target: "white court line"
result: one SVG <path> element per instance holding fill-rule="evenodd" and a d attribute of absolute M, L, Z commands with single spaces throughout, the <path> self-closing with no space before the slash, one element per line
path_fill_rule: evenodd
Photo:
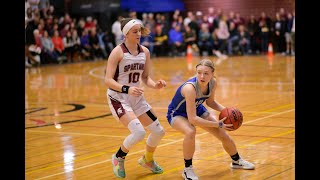
<path fill-rule="evenodd" d="M 33 132 L 46 133 L 61 134 L 77 135 L 83 135 L 92 136 L 96 136 L 111 137 L 115 137 L 124 138 L 127 136 L 122 136 L 106 135 L 93 134 L 87 133 L 81 133 L 65 132 L 54 132 L 42 131 L 32 130 L 28 130 L 28 132 Z"/>
<path fill-rule="evenodd" d="M 89 75 L 90 75 L 97 78 L 102 79 L 104 79 L 104 76 L 103 75 L 99 75 L 95 74 L 95 70 L 96 71 L 100 69 L 103 69 L 104 67 L 103 65 L 102 67 L 98 67 L 93 69 L 89 71 Z"/>
<path fill-rule="evenodd" d="M 49 133 L 54 134 L 72 135 L 79 135 L 90 136 L 103 137 L 118 138 L 126 138 L 126 136 L 122 136 L 106 135 L 95 134 L 87 133 L 82 133 L 66 132 L 52 132 L 44 131 L 32 130 L 28 130 L 28 132 L 41 133 L 45 133 L 45 134 Z M 168 139 L 164 138 L 161 140 L 172 141 L 173 141 L 172 139 Z M 143 138 L 146 139 L 148 138 Z"/>
<path fill-rule="evenodd" d="M 255 122 L 268 118 L 279 115 L 293 111 L 295 111 L 295 109 L 290 109 L 292 110 L 289 110 L 275 114 L 260 118 L 247 122 L 243 123 L 244 124 L 248 124 L 254 122 Z M 73 171 L 80 170 L 85 168 L 90 167 L 107 162 L 111 161 L 111 159 L 108 159 L 106 160 L 91 164 L 77 168 L 73 169 Z M 57 173 L 50 175 L 39 178 L 36 180 L 44 179 L 59 175 L 67 173 L 65 172 L 59 172 L 61 173 Z M 158 146 L 159 147 L 161 147 L 176 143 L 177 142 L 183 141 L 183 138 L 182 138 L 175 141 L 163 144 Z M 146 151 L 144 150 L 139 150 L 141 151 L 133 152 L 127 155 L 128 156 L 140 153 Z M 195 136 L 197 137 L 208 134 L 208 132 L 204 132 L 206 133 L 198 134 Z"/>

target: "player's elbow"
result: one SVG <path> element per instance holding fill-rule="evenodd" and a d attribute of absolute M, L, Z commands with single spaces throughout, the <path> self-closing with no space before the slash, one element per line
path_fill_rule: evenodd
<path fill-rule="evenodd" d="M 105 77 L 104 81 L 107 86 L 110 86 L 111 82 L 110 80 L 112 79 Z"/>

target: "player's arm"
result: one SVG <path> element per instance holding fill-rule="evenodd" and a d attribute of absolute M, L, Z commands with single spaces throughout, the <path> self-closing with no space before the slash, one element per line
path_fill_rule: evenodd
<path fill-rule="evenodd" d="M 215 85 L 211 93 L 210 97 L 206 100 L 206 104 L 213 109 L 217 111 L 221 112 L 225 107 L 215 100 L 215 91 L 217 86 L 217 82 L 215 81 L 216 84 Z"/>
<path fill-rule="evenodd" d="M 156 89 L 159 89 L 166 86 L 166 82 L 163 80 L 159 80 L 156 82 L 153 81 L 149 75 L 150 67 L 151 67 L 150 52 L 146 47 L 142 46 L 143 49 L 145 53 L 146 57 L 146 61 L 144 70 L 142 74 L 141 81 L 142 79 L 143 83 L 147 85 L 148 87 Z"/>
<path fill-rule="evenodd" d="M 113 79 L 114 76 L 119 62 L 122 59 L 123 55 L 123 54 L 121 50 L 120 46 L 116 46 L 111 52 L 109 57 L 108 57 L 106 69 L 105 77 L 104 79 L 107 86 L 112 89 L 117 91 L 122 92 L 122 84 L 120 84 Z"/>
<path fill-rule="evenodd" d="M 142 95 L 143 91 L 141 88 L 135 87 L 130 87 L 119 83 L 113 79 L 114 76 L 119 62 L 123 57 L 123 53 L 120 46 L 116 46 L 112 51 L 108 59 L 107 64 L 105 76 L 105 82 L 108 87 L 114 90 L 128 94 L 135 96 L 139 96 Z"/>
<path fill-rule="evenodd" d="M 192 124 L 203 127 L 219 127 L 219 122 L 209 121 L 202 118 L 196 115 L 196 105 L 195 101 L 196 97 L 196 92 L 193 85 L 189 84 L 187 84 L 182 88 L 181 92 L 184 97 L 185 97 L 186 101 L 186 109 L 189 122 Z"/>

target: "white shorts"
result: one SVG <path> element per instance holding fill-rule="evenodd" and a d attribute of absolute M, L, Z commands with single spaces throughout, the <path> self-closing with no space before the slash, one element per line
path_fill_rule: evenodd
<path fill-rule="evenodd" d="M 127 94 L 118 92 L 109 89 L 107 90 L 108 104 L 114 118 L 118 120 L 122 116 L 127 112 L 129 111 L 133 111 L 137 117 L 138 117 L 143 114 L 150 110 L 152 108 L 147 102 L 144 97 L 144 96 L 135 97 Z"/>

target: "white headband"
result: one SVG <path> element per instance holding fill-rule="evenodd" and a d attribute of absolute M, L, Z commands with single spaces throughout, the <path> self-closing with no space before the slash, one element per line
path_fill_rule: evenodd
<path fill-rule="evenodd" d="M 141 21 L 137 19 L 133 19 L 131 20 L 124 26 L 122 31 L 125 36 L 128 32 L 133 26 L 138 24 L 143 25 Z"/>

